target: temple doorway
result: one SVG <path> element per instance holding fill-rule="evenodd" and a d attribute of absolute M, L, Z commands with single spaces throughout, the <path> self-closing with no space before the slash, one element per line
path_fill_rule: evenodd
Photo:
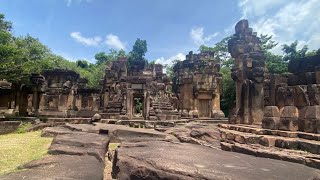
<path fill-rule="evenodd" d="M 144 106 L 143 98 L 141 97 L 134 97 L 133 100 L 133 116 L 136 117 L 142 118 L 143 116 L 143 104 Z"/>
<path fill-rule="evenodd" d="M 199 105 L 198 112 L 199 110 L 199 115 L 200 119 L 202 116 L 202 118 L 205 117 L 210 117 L 210 100 L 208 99 L 202 99 L 200 100 L 199 101 Z"/>

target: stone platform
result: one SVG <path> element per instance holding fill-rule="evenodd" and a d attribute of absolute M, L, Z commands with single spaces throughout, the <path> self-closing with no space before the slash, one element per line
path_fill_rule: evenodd
<path fill-rule="evenodd" d="M 223 150 L 232 151 L 248 154 L 256 156 L 294 162 L 306 165 L 312 167 L 320 169 L 320 135 L 311 133 L 275 130 L 263 129 L 253 125 L 241 125 L 221 124 L 218 125 L 221 136 L 221 147 Z"/>
<path fill-rule="evenodd" d="M 120 143 L 118 148 L 110 160 L 112 161 L 112 178 L 117 179 L 200 179 L 297 179 L 313 179 L 320 178 L 320 170 L 295 163 L 257 157 L 231 152 L 222 151 L 219 147 L 219 133 L 217 125 L 209 124 L 190 123 L 170 128 L 166 128 L 163 133 L 152 129 L 136 128 L 132 128 L 121 125 L 98 123 L 94 125 L 84 124 L 68 124 L 57 127 L 48 127 L 43 129 L 42 136 L 46 136 L 55 137 L 48 151 L 49 155 L 39 160 L 33 161 L 20 167 L 24 170 L 0 176 L 0 179 L 12 180 L 21 179 L 79 179 L 102 180 L 104 172 L 104 167 L 107 161 L 106 156 L 109 142 L 116 142 Z M 187 139 L 191 141 L 184 141 Z"/>

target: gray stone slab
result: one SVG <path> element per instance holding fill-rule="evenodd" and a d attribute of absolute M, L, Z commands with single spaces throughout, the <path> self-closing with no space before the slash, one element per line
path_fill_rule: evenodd
<path fill-rule="evenodd" d="M 320 178 L 320 171 L 300 164 L 264 158 L 260 158 L 242 154 L 218 150 L 198 145 L 183 143 L 176 143 L 160 141 L 147 141 L 149 142 L 129 143 L 122 143 L 115 155 L 113 171 L 113 178 L 122 179 L 238 179 L 289 179 L 293 180 L 312 179 L 316 177 Z"/>

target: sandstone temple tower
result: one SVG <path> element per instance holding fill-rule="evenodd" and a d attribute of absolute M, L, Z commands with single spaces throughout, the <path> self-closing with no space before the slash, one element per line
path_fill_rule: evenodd
<path fill-rule="evenodd" d="M 187 116 L 190 118 L 223 118 L 224 114 L 220 108 L 220 96 L 222 92 L 222 76 L 220 72 L 220 63 L 215 60 L 213 52 L 202 52 L 194 55 L 192 51 L 186 56 L 186 60 L 177 62 L 174 67 L 173 90 L 177 97 L 177 108 L 182 112 L 182 116 Z"/>
<path fill-rule="evenodd" d="M 236 84 L 236 107 L 233 113 L 229 119 L 231 123 L 256 124 L 260 124 L 263 118 L 264 100 L 264 87 L 265 65 L 265 58 L 260 46 L 260 41 L 256 33 L 253 32 L 252 28 L 249 28 L 248 20 L 241 20 L 236 24 L 235 29 L 235 33 L 232 38 L 228 42 L 228 50 L 233 58 L 235 59 L 234 63 L 234 67 L 232 70 L 232 77 Z"/>

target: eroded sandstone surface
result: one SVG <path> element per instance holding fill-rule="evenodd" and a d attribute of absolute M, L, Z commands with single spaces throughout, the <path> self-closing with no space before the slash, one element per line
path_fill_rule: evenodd
<path fill-rule="evenodd" d="M 21 179 L 102 179 L 105 173 L 111 173 L 113 179 L 262 179 L 312 179 L 320 177 L 320 170 L 305 166 L 301 164 L 246 155 L 233 152 L 222 151 L 217 144 L 220 143 L 218 127 L 215 125 L 208 125 L 193 123 L 172 127 L 161 132 L 152 129 L 132 128 L 120 125 L 113 125 L 98 123 L 94 125 L 84 124 L 68 124 L 64 126 L 44 128 L 42 136 L 55 137 L 49 150 L 49 155 L 39 160 L 33 161 L 22 166 L 23 171 L 21 171 L 1 176 L 0 179 L 12 180 Z M 114 154 L 107 151 L 109 142 L 116 142 L 120 143 Z M 108 158 L 112 161 L 112 168 L 112 172 L 104 172 L 105 165 L 110 165 Z M 184 141 L 182 137 L 194 140 L 192 141 Z"/>

